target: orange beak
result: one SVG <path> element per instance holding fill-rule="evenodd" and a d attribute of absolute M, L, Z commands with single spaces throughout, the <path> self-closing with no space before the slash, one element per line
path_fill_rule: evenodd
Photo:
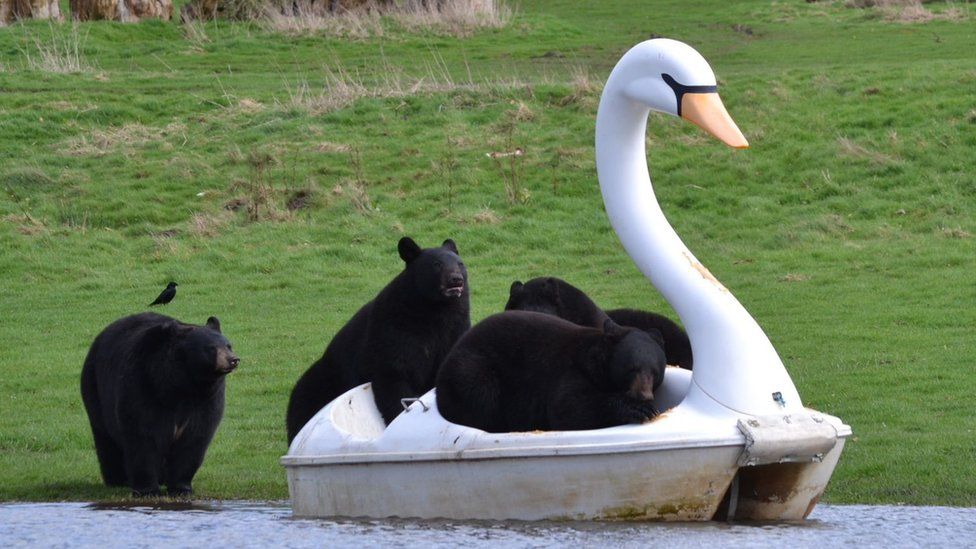
<path fill-rule="evenodd" d="M 728 113 L 717 93 L 684 93 L 681 98 L 681 117 L 694 123 L 729 146 L 740 149 L 749 147 L 748 142 Z"/>

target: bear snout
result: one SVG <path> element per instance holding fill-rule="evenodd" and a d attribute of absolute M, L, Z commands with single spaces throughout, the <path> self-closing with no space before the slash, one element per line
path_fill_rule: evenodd
<path fill-rule="evenodd" d="M 652 375 L 643 373 L 635 376 L 627 393 L 630 397 L 641 400 L 653 400 L 654 397 L 653 392 L 654 379 Z"/>
<path fill-rule="evenodd" d="M 459 274 L 451 275 L 443 286 L 443 295 L 450 297 L 459 297 L 463 294 L 464 288 L 464 280 L 463 276 Z"/>
<path fill-rule="evenodd" d="M 225 351 L 218 355 L 217 366 L 217 372 L 221 374 L 226 374 L 231 372 L 237 368 L 241 360 L 233 352 Z"/>

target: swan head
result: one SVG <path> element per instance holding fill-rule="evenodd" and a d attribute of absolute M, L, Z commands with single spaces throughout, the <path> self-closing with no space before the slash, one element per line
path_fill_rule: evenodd
<path fill-rule="evenodd" d="M 668 39 L 652 39 L 636 45 L 624 55 L 608 80 L 605 92 L 618 93 L 628 99 L 654 111 L 680 117 L 692 122 L 728 145 L 737 148 L 748 148 L 747 141 L 726 110 L 717 92 L 716 77 L 706 61 L 696 50 L 684 43 Z"/>

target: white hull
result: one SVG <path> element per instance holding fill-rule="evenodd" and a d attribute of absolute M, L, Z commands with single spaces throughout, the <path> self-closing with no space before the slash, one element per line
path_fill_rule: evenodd
<path fill-rule="evenodd" d="M 851 429 L 837 419 L 808 410 L 808 415 L 824 420 L 816 424 L 794 421 L 802 431 L 774 434 L 779 440 L 762 442 L 767 450 L 747 449 L 747 441 L 734 416 L 708 417 L 707 403 L 685 402 L 650 423 L 587 431 L 511 433 L 494 434 L 449 423 L 438 414 L 433 390 L 384 430 L 368 384 L 349 391 L 319 412 L 298 435 L 281 463 L 286 467 L 294 514 L 303 517 L 406 517 L 416 518 L 550 520 L 572 519 L 696 521 L 727 517 L 732 479 L 740 472 L 733 507 L 736 520 L 799 520 L 809 514 L 826 486 Z M 691 373 L 669 368 L 667 378 L 674 399 L 688 388 Z M 815 425 L 814 434 L 802 432 L 807 425 Z M 742 466 L 750 457 L 759 464 Z"/>

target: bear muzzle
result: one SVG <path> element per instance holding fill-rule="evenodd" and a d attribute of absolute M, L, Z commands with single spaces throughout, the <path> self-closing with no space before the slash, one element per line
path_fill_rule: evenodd
<path fill-rule="evenodd" d="M 237 368 L 241 360 L 234 354 L 231 352 L 225 351 L 218 354 L 218 357 L 216 370 L 218 374 L 225 375 L 231 372 Z"/>
<path fill-rule="evenodd" d="M 645 374 L 637 374 L 634 378 L 629 390 L 627 393 L 631 398 L 647 401 L 652 401 L 654 397 L 653 392 L 653 387 L 654 381 L 653 376 Z"/>
<path fill-rule="evenodd" d="M 464 292 L 464 279 L 459 276 L 457 277 L 452 277 L 442 288 L 442 294 L 446 297 L 458 298 L 462 296 Z"/>

